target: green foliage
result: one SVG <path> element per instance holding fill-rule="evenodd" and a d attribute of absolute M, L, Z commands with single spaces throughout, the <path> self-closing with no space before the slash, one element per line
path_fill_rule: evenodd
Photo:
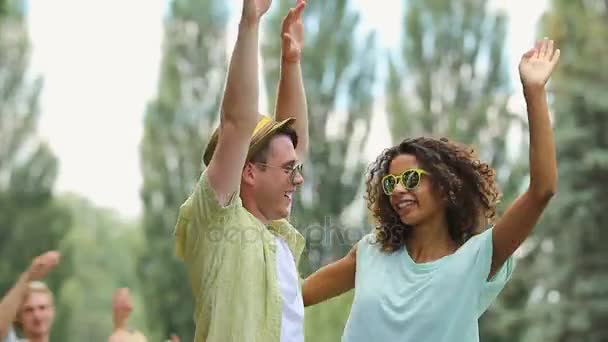
<path fill-rule="evenodd" d="M 225 41 L 224 36 L 227 13 L 222 1 L 202 1 L 176 0 L 172 4 L 165 26 L 165 43 L 157 98 L 149 104 L 145 117 L 143 141 L 141 147 L 142 169 L 144 180 L 141 196 L 144 204 L 143 226 L 146 248 L 139 262 L 138 271 L 141 279 L 146 279 L 144 286 L 149 323 L 157 327 L 164 337 L 176 332 L 184 341 L 193 340 L 193 300 L 184 266 L 174 256 L 172 229 L 175 224 L 179 207 L 191 192 L 200 175 L 202 154 L 216 119 L 226 71 Z"/>
<path fill-rule="evenodd" d="M 128 222 L 109 209 L 96 208 L 86 200 L 75 196 L 64 196 L 61 202 L 71 211 L 73 222 L 69 235 L 63 241 L 65 249 L 69 250 L 72 257 L 68 265 L 63 259 L 61 267 L 68 267 L 71 271 L 70 276 L 63 282 L 60 290 L 56 292 L 58 299 L 56 303 L 59 322 L 65 322 L 62 329 L 54 328 L 53 336 L 62 341 L 105 341 L 112 332 L 112 295 L 117 288 L 128 287 L 131 293 L 134 308 L 128 325 L 144 332 L 150 340 L 160 340 L 156 331 L 150 331 L 146 326 L 142 289 L 136 271 L 137 256 L 143 249 L 141 232 L 136 224 Z"/>
<path fill-rule="evenodd" d="M 0 252 L 0 293 L 4 293 L 13 285 L 19 274 L 26 270 L 34 257 L 50 249 L 62 249 L 61 240 L 68 230 L 70 222 L 69 213 L 55 202 L 53 196 L 53 188 L 57 174 L 58 161 L 49 148 L 37 135 L 36 126 L 38 119 L 38 101 L 42 83 L 40 79 L 33 79 L 27 71 L 30 50 L 25 20 L 21 11 L 22 1 L 0 1 Z M 52 289 L 56 289 L 70 271 L 67 267 L 60 267 L 45 280 Z M 70 260 L 67 252 L 63 259 Z"/>
<path fill-rule="evenodd" d="M 305 313 L 305 341 L 326 342 L 340 341 L 342 333 L 347 321 L 353 299 L 354 292 L 350 291 L 340 296 L 314 306 L 306 308 Z"/>
<path fill-rule="evenodd" d="M 559 184 L 558 195 L 551 204 L 544 220 L 538 229 L 535 248 L 531 254 L 536 282 L 534 289 L 529 294 L 525 314 L 520 317 L 520 323 L 525 328 L 522 341 L 602 341 L 608 339 L 608 329 L 605 324 L 608 314 L 608 254 L 603 243 L 608 239 L 605 228 L 608 221 L 608 215 L 605 209 L 608 198 L 605 190 L 608 186 L 608 105 L 606 97 L 608 78 L 608 59 L 597 57 L 607 55 L 608 27 L 608 3 L 604 1 L 567 1 L 553 0 L 542 22 L 542 30 L 545 35 L 554 39 L 561 52 L 560 62 L 550 84 L 550 96 L 555 119 L 555 129 L 559 168 Z"/>

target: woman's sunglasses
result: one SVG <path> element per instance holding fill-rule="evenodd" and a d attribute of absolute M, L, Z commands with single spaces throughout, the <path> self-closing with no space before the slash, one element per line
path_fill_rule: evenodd
<path fill-rule="evenodd" d="M 420 184 L 421 178 L 423 174 L 430 174 L 422 169 L 415 168 L 413 169 L 408 169 L 402 172 L 401 175 L 397 175 L 397 176 L 390 174 L 387 175 L 382 178 L 382 187 L 385 194 L 389 196 L 392 194 L 397 184 L 400 182 L 406 190 L 413 190 L 417 188 Z"/>

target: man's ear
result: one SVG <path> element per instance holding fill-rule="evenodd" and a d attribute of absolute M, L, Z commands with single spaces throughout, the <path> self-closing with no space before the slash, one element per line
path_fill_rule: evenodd
<path fill-rule="evenodd" d="M 255 166 L 254 164 L 250 162 L 246 162 L 246 163 L 243 169 L 242 175 L 242 179 L 243 183 L 249 185 L 253 185 L 255 182 L 255 169 L 254 171 Z"/>

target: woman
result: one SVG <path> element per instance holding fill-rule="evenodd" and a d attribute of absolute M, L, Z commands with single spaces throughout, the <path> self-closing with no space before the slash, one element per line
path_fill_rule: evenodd
<path fill-rule="evenodd" d="M 555 151 L 545 91 L 545 85 L 559 58 L 559 50 L 553 51 L 553 41 L 545 39 L 521 57 L 519 71 L 527 104 L 530 133 L 530 182 L 528 188 L 488 230 L 484 227 L 493 220 L 500 193 L 495 182 L 495 171 L 477 159 L 471 148 L 444 139 L 438 140 L 430 138 L 407 139 L 398 145 L 384 151 L 370 167 L 367 184 L 367 203 L 377 223 L 375 230 L 356 244 L 346 257 L 322 268 L 305 281 L 303 291 L 305 305 L 313 305 L 354 288 L 355 294 L 350 316 L 343 335 L 343 341 L 353 342 L 366 341 L 478 341 L 478 319 L 505 285 L 513 269 L 512 254 L 529 235 L 557 188 L 557 173 Z"/>

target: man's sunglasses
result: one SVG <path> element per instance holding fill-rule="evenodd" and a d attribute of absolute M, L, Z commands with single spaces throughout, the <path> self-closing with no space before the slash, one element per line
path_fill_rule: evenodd
<path fill-rule="evenodd" d="M 382 179 L 382 187 L 385 194 L 390 196 L 393 192 L 397 184 L 400 182 L 406 190 L 413 190 L 417 188 L 420 184 L 421 178 L 423 174 L 427 175 L 430 174 L 422 169 L 415 168 L 413 169 L 408 169 L 404 171 L 399 175 L 396 176 L 391 174 L 386 175 Z"/>

